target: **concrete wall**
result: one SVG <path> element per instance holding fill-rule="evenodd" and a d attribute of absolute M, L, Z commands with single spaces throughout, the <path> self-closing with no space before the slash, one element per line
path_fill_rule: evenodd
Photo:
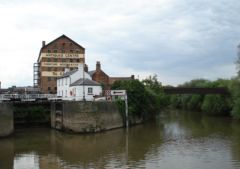
<path fill-rule="evenodd" d="M 0 137 L 8 136 L 9 135 L 13 133 L 14 129 L 13 114 L 13 110 L 11 105 L 7 103 L 0 103 Z"/>
<path fill-rule="evenodd" d="M 62 130 L 75 132 L 80 133 L 96 132 L 101 131 L 108 130 L 116 128 L 123 127 L 123 120 L 121 115 L 115 103 L 105 102 L 62 102 L 62 108 L 59 103 L 52 103 L 51 119 L 52 123 L 52 127 L 55 128 Z M 61 111 L 60 109 L 62 109 L 62 113 Z"/>

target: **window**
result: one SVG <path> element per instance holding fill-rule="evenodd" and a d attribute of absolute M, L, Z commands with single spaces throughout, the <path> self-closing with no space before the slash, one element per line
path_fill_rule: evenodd
<path fill-rule="evenodd" d="M 51 62 L 51 58 L 49 58 L 48 57 L 47 62 Z"/>
<path fill-rule="evenodd" d="M 48 67 L 48 71 L 51 71 L 52 70 L 51 67 Z"/>
<path fill-rule="evenodd" d="M 52 90 L 51 89 L 51 87 L 48 87 L 48 91 Z"/>
<path fill-rule="evenodd" d="M 54 58 L 54 62 L 57 62 L 59 60 L 56 58 Z"/>
<path fill-rule="evenodd" d="M 57 91 L 57 87 L 54 87 L 55 91 Z"/>
<path fill-rule="evenodd" d="M 65 90 L 65 97 L 67 97 L 67 90 Z"/>
<path fill-rule="evenodd" d="M 68 82 L 67 81 L 68 79 L 66 77 L 65 84 L 66 86 Z"/>
<path fill-rule="evenodd" d="M 70 50 L 70 53 L 73 53 L 73 50 Z"/>
<path fill-rule="evenodd" d="M 65 53 L 65 50 L 62 50 L 62 53 Z"/>
<path fill-rule="evenodd" d="M 77 59 L 77 62 L 80 62 L 80 59 Z"/>
<path fill-rule="evenodd" d="M 73 62 L 73 59 L 70 59 L 70 62 Z"/>
<path fill-rule="evenodd" d="M 51 77 L 48 77 L 48 81 L 51 81 L 52 80 Z"/>
<path fill-rule="evenodd" d="M 51 50 L 48 50 L 48 53 L 51 53 Z"/>
<path fill-rule="evenodd" d="M 88 89 L 88 94 L 93 94 L 93 89 L 94 88 L 90 87 Z"/>
<path fill-rule="evenodd" d="M 54 50 L 54 53 L 57 53 L 57 50 Z"/>

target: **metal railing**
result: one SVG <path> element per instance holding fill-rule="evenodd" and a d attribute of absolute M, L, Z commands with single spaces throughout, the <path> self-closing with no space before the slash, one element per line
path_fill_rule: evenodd
<path fill-rule="evenodd" d="M 29 101 L 44 100 L 49 100 L 54 99 L 56 98 L 57 100 L 57 95 L 53 94 L 0 94 L 0 101 L 12 101 L 16 100 L 21 101 Z"/>

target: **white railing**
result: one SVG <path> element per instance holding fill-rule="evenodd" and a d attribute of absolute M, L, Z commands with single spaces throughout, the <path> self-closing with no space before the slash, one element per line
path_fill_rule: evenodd
<path fill-rule="evenodd" d="M 16 100 L 27 101 L 34 101 L 40 99 L 47 99 L 47 100 L 56 98 L 57 100 L 57 95 L 53 94 L 0 94 L 0 101 Z"/>

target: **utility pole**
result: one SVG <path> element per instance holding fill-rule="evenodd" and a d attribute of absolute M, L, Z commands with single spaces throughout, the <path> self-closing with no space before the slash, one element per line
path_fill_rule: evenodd
<path fill-rule="evenodd" d="M 85 79 L 85 75 L 84 66 L 84 62 L 83 64 L 83 101 L 86 101 L 85 96 L 85 84 L 84 86 Z"/>

